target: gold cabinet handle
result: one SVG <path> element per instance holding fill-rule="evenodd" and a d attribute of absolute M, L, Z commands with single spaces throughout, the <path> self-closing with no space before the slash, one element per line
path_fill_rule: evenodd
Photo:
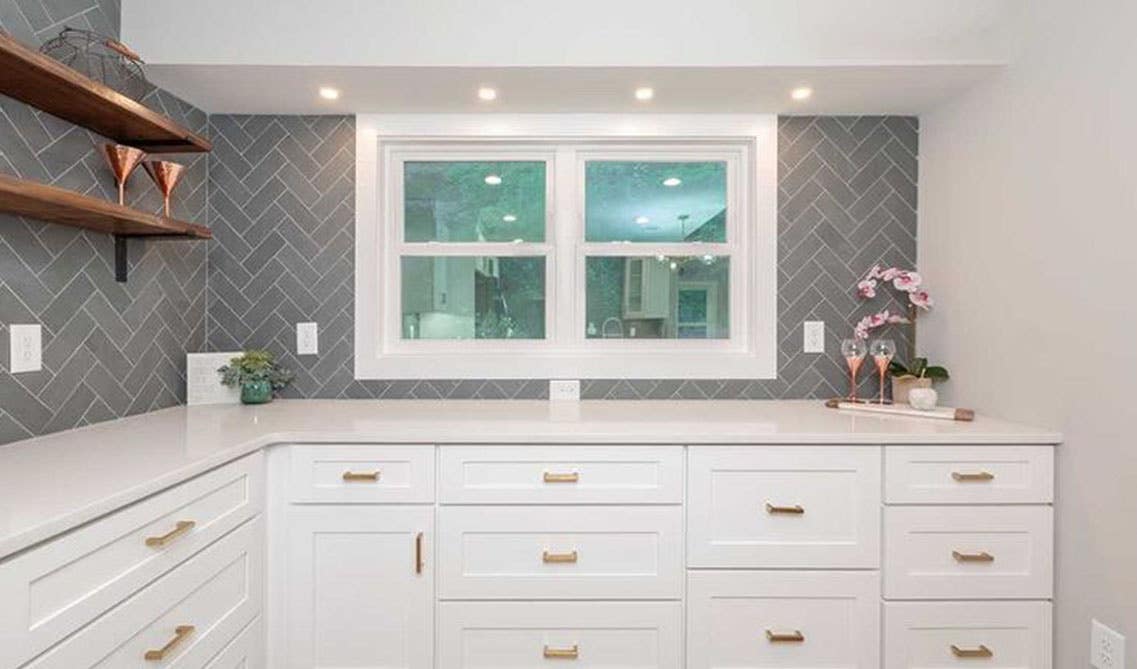
<path fill-rule="evenodd" d="M 954 644 L 950 646 L 952 652 L 955 657 L 964 658 L 991 658 L 995 654 L 986 645 L 980 645 L 975 648 L 963 648 Z"/>
<path fill-rule="evenodd" d="M 368 472 L 355 472 L 348 470 L 343 473 L 342 478 L 344 482 L 375 482 L 379 481 L 381 473 L 379 470 Z"/>
<path fill-rule="evenodd" d="M 168 545 L 191 530 L 196 526 L 196 522 L 191 520 L 177 521 L 174 529 L 167 533 L 159 536 L 154 536 L 146 538 L 145 542 L 146 546 L 153 548 L 162 548 Z"/>
<path fill-rule="evenodd" d="M 575 660 L 579 658 L 579 646 L 575 644 L 568 648 L 557 648 L 548 646 L 544 646 L 543 653 L 543 657 L 547 659 L 566 659 Z"/>
<path fill-rule="evenodd" d="M 773 515 L 777 514 L 796 515 L 801 515 L 805 513 L 805 511 L 803 507 L 799 505 L 787 506 L 777 506 L 768 502 L 765 504 L 767 513 Z"/>
<path fill-rule="evenodd" d="M 796 630 L 791 633 L 777 633 L 767 628 L 766 635 L 768 642 L 773 643 L 804 643 L 805 637 L 800 631 Z"/>
<path fill-rule="evenodd" d="M 424 566 L 423 551 L 423 543 L 424 533 L 418 532 L 415 538 L 415 574 L 422 574 Z"/>
<path fill-rule="evenodd" d="M 986 552 L 972 553 L 964 553 L 957 551 L 952 551 L 952 557 L 958 562 L 978 562 L 987 563 L 994 562 L 995 558 L 994 556 Z"/>
<path fill-rule="evenodd" d="M 576 563 L 578 560 L 578 552 L 575 550 L 567 553 L 554 553 L 547 551 L 543 551 L 542 559 L 544 563 Z"/>
<path fill-rule="evenodd" d="M 182 625 L 175 628 L 175 636 L 161 648 L 156 650 L 147 650 L 143 658 L 147 661 L 161 661 L 165 659 L 167 655 L 171 653 L 187 638 L 195 632 L 195 626 L 191 625 Z"/>
<path fill-rule="evenodd" d="M 580 478 L 579 472 L 563 473 L 556 473 L 546 471 L 543 475 L 543 481 L 546 483 L 578 483 Z"/>
<path fill-rule="evenodd" d="M 962 472 L 952 472 L 952 478 L 958 482 L 988 482 L 995 479 L 995 474 L 985 471 L 984 471 L 970 473 Z"/>

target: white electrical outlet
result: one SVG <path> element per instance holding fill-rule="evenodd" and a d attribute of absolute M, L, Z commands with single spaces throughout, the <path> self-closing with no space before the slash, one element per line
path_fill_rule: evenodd
<path fill-rule="evenodd" d="M 9 326 L 10 348 L 9 368 L 11 373 L 17 373 L 38 371 L 42 370 L 42 351 L 41 326 L 37 324 L 14 324 Z"/>
<path fill-rule="evenodd" d="M 803 351 L 806 353 L 825 353 L 825 325 L 824 321 L 805 321 L 803 331 Z"/>
<path fill-rule="evenodd" d="M 549 385 L 549 399 L 555 401 L 576 401 L 580 399 L 580 380 L 550 380 Z"/>
<path fill-rule="evenodd" d="M 1095 619 L 1092 623 L 1091 642 L 1091 666 L 1097 669 L 1125 669 L 1125 637 Z"/>
<path fill-rule="evenodd" d="M 318 352 L 318 324 L 314 322 L 296 323 L 296 347 L 298 355 L 316 355 Z"/>

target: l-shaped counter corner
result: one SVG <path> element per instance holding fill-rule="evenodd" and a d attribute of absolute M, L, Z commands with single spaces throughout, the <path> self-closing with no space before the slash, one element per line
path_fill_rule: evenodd
<path fill-rule="evenodd" d="M 871 416 L 825 408 L 820 401 L 800 400 L 740 401 L 486 401 L 278 400 L 263 406 L 223 405 L 176 407 L 0 446 L 0 559 L 252 452 L 282 443 L 505 445 L 751 444 L 756 445 L 1055 445 L 1062 441 L 1059 433 L 978 415 L 972 423 Z"/>

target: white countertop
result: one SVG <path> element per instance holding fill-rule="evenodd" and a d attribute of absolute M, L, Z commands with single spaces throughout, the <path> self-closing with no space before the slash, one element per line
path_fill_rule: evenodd
<path fill-rule="evenodd" d="M 820 401 L 441 401 L 281 400 L 257 407 L 234 405 L 178 407 L 0 446 L 0 559 L 212 468 L 272 444 L 298 442 L 348 443 L 352 442 L 490 444 L 574 443 L 588 444 L 1057 444 L 1062 438 L 1056 433 L 979 416 L 972 423 L 862 415 L 825 408 Z"/>

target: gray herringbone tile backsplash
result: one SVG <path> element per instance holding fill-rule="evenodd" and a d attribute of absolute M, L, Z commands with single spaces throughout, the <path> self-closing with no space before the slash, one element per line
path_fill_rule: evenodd
<path fill-rule="evenodd" d="M 212 116 L 210 120 L 215 149 L 210 160 L 210 218 L 216 237 L 209 254 L 208 343 L 212 350 L 234 350 L 251 345 L 276 350 L 299 376 L 288 394 L 299 397 L 450 398 L 540 398 L 548 395 L 544 380 L 353 380 L 353 121 L 350 117 Z M 913 266 L 916 253 L 916 191 L 918 132 L 916 119 L 896 117 L 791 117 L 780 120 L 779 267 L 779 378 L 775 380 L 589 380 L 582 384 L 583 397 L 620 399 L 803 398 L 830 396 L 844 391 L 844 365 L 838 343 L 867 308 L 853 297 L 852 284 L 875 262 Z M 827 321 L 827 355 L 801 354 L 801 322 L 812 318 Z M 320 322 L 320 356 L 292 356 L 296 321 Z"/>
<path fill-rule="evenodd" d="M 215 141 L 211 156 L 178 155 L 190 168 L 174 199 L 175 216 L 213 226 L 213 242 L 132 242 L 130 282 L 114 283 L 110 237 L 0 214 L 0 443 L 177 404 L 184 398 L 184 353 L 268 346 L 299 374 L 288 394 L 297 397 L 542 399 L 548 393 L 545 380 L 355 381 L 352 377 L 354 130 L 351 117 L 211 116 L 159 89 L 144 101 Z M 582 384 L 585 398 L 802 398 L 828 396 L 843 389 L 844 370 L 837 348 L 850 323 L 868 310 L 854 299 L 851 284 L 874 262 L 913 265 L 916 253 L 916 190 L 918 134 L 916 119 L 895 117 L 793 117 L 780 120 L 779 265 L 779 379 L 770 381 L 592 380 Z M 115 186 L 96 149 L 102 138 L 0 95 L 0 171 L 112 199 Z M 0 28 L 36 47 L 67 25 L 118 35 L 118 0 L 0 0 Z M 43 326 L 44 371 L 14 376 L 8 373 L 8 324 L 39 323 Z M 292 356 L 295 321 L 320 322 L 320 356 Z M 801 355 L 801 321 L 824 319 L 828 335 L 827 355 Z M 156 211 L 162 206 L 157 192 L 140 170 L 127 191 L 133 205 Z"/>
<path fill-rule="evenodd" d="M 0 443 L 177 404 L 184 400 L 184 353 L 203 349 L 205 341 L 206 242 L 166 241 L 132 241 L 130 282 L 117 284 L 113 276 L 113 244 L 110 236 L 0 214 Z M 98 150 L 104 138 L 0 95 L 0 172 L 115 200 L 115 184 Z M 99 0 L 0 0 L 0 28 L 34 47 L 67 25 L 118 35 L 118 2 Z M 174 215 L 207 225 L 207 156 L 186 154 L 171 158 L 190 166 L 174 196 Z M 43 371 L 9 375 L 8 324 L 40 323 L 43 331 Z M 154 90 L 143 102 L 201 133 L 208 127 L 205 113 L 161 90 Z M 161 211 L 162 197 L 140 168 L 129 181 L 128 196 L 134 207 Z"/>

